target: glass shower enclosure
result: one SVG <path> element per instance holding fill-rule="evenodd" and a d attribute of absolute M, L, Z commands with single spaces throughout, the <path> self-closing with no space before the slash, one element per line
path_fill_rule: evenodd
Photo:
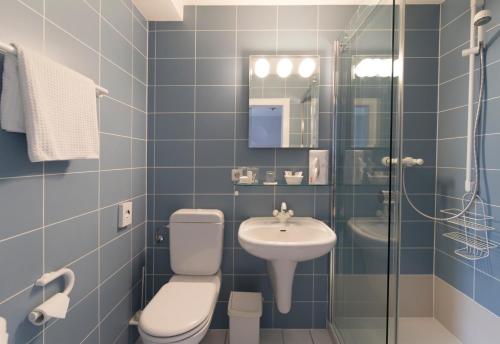
<path fill-rule="evenodd" d="M 399 50 L 400 42 L 399 27 L 403 27 L 399 5 L 378 1 L 373 1 L 360 7 L 351 21 L 343 39 L 334 44 L 334 109 L 333 172 L 332 223 L 338 237 L 331 264 L 330 325 L 338 338 L 345 344 L 358 343 L 396 343 L 397 323 L 397 293 L 399 206 L 399 173 L 390 160 L 399 156 L 399 115 L 397 91 L 401 74 Z"/>

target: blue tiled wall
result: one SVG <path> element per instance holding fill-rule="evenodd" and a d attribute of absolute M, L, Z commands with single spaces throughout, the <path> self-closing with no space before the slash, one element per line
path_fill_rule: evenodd
<path fill-rule="evenodd" d="M 404 81 L 403 149 L 404 155 L 422 158 L 426 161 L 422 168 L 407 169 L 405 181 L 410 199 L 428 214 L 433 214 L 435 187 L 435 178 L 437 111 L 438 65 L 439 39 L 439 17 L 440 9 L 438 5 L 407 5 L 406 10 Z M 403 196 L 402 210 L 401 233 L 400 270 L 401 274 L 433 274 L 434 234 L 434 223 L 420 216 L 414 212 Z"/>
<path fill-rule="evenodd" d="M 82 1 L 36 0 L 32 1 L 2 0 L 0 4 L 0 42 L 17 42 L 45 54 L 90 77 L 110 91 L 110 96 L 99 100 L 100 117 L 101 159 L 64 162 L 30 163 L 27 156 L 25 136 L 0 130 L 0 279 L 0 316 L 7 318 L 10 343 L 98 343 L 128 343 L 137 337 L 137 332 L 129 330 L 127 322 L 140 305 L 140 282 L 141 268 L 145 263 L 146 162 L 147 24 L 128 0 Z M 27 314 L 36 306 L 60 290 L 61 285 L 54 284 L 45 288 L 35 287 L 34 282 L 42 274 L 65 266 L 71 267 L 76 273 L 76 284 L 71 296 L 70 312 L 65 320 L 51 321 L 44 327 L 34 327 L 27 320 Z M 134 225 L 119 231 L 117 227 L 117 203 L 128 200 L 134 201 Z"/>
<path fill-rule="evenodd" d="M 457 198 L 461 198 L 464 192 L 466 133 L 467 117 L 468 59 L 461 57 L 461 50 L 469 45 L 469 29 L 470 13 L 468 0 L 447 0 L 441 6 L 440 45 L 439 108 L 437 142 L 437 177 L 436 206 L 437 210 L 449 207 L 461 207 Z M 500 181 L 498 152 L 496 151 L 500 142 L 500 118 L 498 114 L 500 107 L 498 100 L 500 93 L 497 84 L 500 71 L 500 43 L 498 39 L 500 11 L 500 1 L 486 1 L 486 7 L 492 11 L 493 19 L 486 27 L 488 43 L 487 58 L 487 98 L 480 140 L 481 153 L 480 194 L 486 204 L 486 212 L 496 218 L 489 224 L 497 228 L 489 235 L 492 240 L 500 243 L 500 234 L 498 225 L 500 200 L 497 195 Z M 450 226 L 439 223 L 436 227 L 435 264 L 436 275 L 464 293 L 497 315 L 500 315 L 500 304 L 497 299 L 500 292 L 500 252 L 498 248 L 491 250 L 489 257 L 475 262 L 462 259 L 453 252 L 461 246 L 441 234 L 453 230 Z"/>
<path fill-rule="evenodd" d="M 331 52 L 333 40 L 340 36 L 356 7 L 344 6 L 320 7 L 315 6 L 295 7 L 254 6 L 230 7 L 187 7 L 183 23 L 150 23 L 148 170 L 148 263 L 149 295 L 153 293 L 170 277 L 168 239 L 160 244 L 154 242 L 155 229 L 165 233 L 165 226 L 172 211 L 182 207 L 200 207 L 219 208 L 224 212 L 226 224 L 225 230 L 222 289 L 212 327 L 228 327 L 227 304 L 230 290 L 261 291 L 265 299 L 262 327 L 322 328 L 326 326 L 328 263 L 327 257 L 299 264 L 295 278 L 292 311 L 282 316 L 275 308 L 265 262 L 248 254 L 238 244 L 237 233 L 240 222 L 252 216 L 267 216 L 285 200 L 298 216 L 312 216 L 329 222 L 329 187 L 233 187 L 230 178 L 230 170 L 236 166 L 257 166 L 262 170 L 276 170 L 281 177 L 284 169 L 293 167 L 307 170 L 308 151 L 304 149 L 248 149 L 248 56 L 254 54 L 317 54 L 321 55 L 320 147 L 327 149 L 331 146 L 330 135 Z M 233 194 L 237 189 L 239 196 Z"/>

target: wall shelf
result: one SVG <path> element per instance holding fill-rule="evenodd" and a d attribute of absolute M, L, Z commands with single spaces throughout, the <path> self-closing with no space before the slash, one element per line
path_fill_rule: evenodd
<path fill-rule="evenodd" d="M 241 187 L 284 187 L 282 186 L 289 187 L 324 187 L 329 186 L 332 184 L 328 184 L 316 185 L 304 183 L 298 184 L 287 184 L 284 180 L 283 182 L 279 182 L 275 184 L 265 184 L 261 182 L 250 184 L 237 183 L 237 182 L 233 183 L 234 186 Z"/>

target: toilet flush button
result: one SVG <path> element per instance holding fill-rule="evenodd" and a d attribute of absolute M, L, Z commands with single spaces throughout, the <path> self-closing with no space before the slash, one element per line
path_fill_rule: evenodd
<path fill-rule="evenodd" d="M 132 202 L 126 202 L 119 204 L 119 217 L 118 215 L 119 220 L 118 227 L 121 228 L 131 225 L 132 221 Z"/>

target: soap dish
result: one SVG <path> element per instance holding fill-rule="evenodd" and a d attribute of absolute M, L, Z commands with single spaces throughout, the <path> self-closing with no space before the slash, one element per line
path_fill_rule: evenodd
<path fill-rule="evenodd" d="M 292 185 L 298 185 L 302 183 L 303 177 L 302 175 L 285 175 L 285 179 L 287 183 L 287 184 Z"/>

